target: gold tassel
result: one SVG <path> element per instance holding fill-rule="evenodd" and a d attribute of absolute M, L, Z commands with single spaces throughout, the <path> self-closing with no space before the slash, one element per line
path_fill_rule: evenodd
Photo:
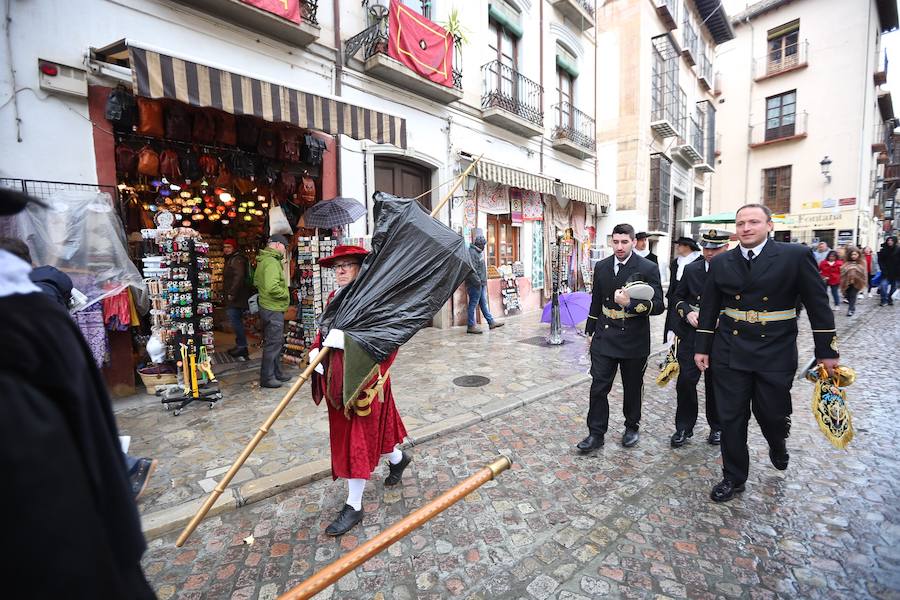
<path fill-rule="evenodd" d="M 831 444 L 838 449 L 846 449 L 854 436 L 854 432 L 852 424 L 852 415 L 846 401 L 846 391 L 839 387 L 839 383 L 852 383 L 855 378 L 855 373 L 847 367 L 841 367 L 836 383 L 827 373 L 823 366 L 819 365 L 816 369 L 818 377 L 816 381 L 812 401 L 812 410 L 820 429 Z"/>

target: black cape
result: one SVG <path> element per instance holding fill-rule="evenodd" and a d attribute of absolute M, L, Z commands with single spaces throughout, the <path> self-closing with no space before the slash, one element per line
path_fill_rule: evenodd
<path fill-rule="evenodd" d="M 4 519 L 4 535 L 8 551 L 3 570 L 14 575 L 6 581 L 4 595 L 17 598 L 155 598 L 142 573 L 139 561 L 146 547 L 130 488 L 108 393 L 87 345 L 73 320 L 55 300 L 41 293 L 0 297 L 0 384 L 3 415 L 0 419 L 0 467 L 4 490 L 0 497 L 0 512 Z"/>

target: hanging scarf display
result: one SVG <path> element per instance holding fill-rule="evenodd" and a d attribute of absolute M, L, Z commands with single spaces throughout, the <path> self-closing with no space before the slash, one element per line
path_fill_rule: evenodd
<path fill-rule="evenodd" d="M 532 228 L 533 235 L 532 240 L 532 289 L 537 290 L 543 288 L 545 280 L 544 265 L 544 243 L 543 228 L 541 224 L 535 224 Z"/>
<path fill-rule="evenodd" d="M 509 188 L 505 185 L 488 182 L 479 181 L 477 188 L 478 198 L 478 210 L 485 213 L 497 215 L 506 214 L 510 213 L 509 194 Z"/>
<path fill-rule="evenodd" d="M 509 194 L 510 198 L 511 222 L 512 226 L 516 227 L 520 227 L 524 224 L 523 213 L 522 194 L 523 190 L 516 188 L 509 188 Z"/>
<path fill-rule="evenodd" d="M 529 190 L 522 190 L 522 212 L 524 221 L 537 221 L 543 219 L 543 204 L 540 193 Z"/>

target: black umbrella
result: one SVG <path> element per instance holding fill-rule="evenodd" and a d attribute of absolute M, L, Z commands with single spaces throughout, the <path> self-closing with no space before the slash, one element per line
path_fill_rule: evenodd
<path fill-rule="evenodd" d="M 319 202 L 304 213 L 303 219 L 305 227 L 314 228 L 332 228 L 352 223 L 367 213 L 364 205 L 353 198 L 336 197 L 330 200 Z"/>

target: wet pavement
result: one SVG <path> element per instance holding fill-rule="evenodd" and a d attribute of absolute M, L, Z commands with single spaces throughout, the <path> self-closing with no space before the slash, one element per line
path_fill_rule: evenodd
<path fill-rule="evenodd" d="M 611 425 L 605 448 L 583 457 L 572 448 L 585 433 L 587 386 L 583 384 L 507 413 L 413 447 L 415 458 L 400 487 L 384 489 L 385 467 L 375 472 L 363 498 L 366 515 L 363 523 L 340 540 L 322 534 L 345 500 L 344 483 L 321 480 L 207 520 L 181 550 L 174 547 L 174 534 L 151 541 L 143 565 L 160 598 L 272 599 L 488 463 L 500 452 L 512 453 L 515 467 L 325 590 L 322 598 L 527 598 L 569 600 L 605 597 L 642 598 L 900 598 L 900 468 L 895 447 L 900 428 L 896 413 L 900 387 L 896 377 L 896 356 L 900 332 L 900 311 L 866 300 L 848 326 L 845 316 L 838 316 L 842 362 L 856 368 L 859 380 L 847 390 L 857 435 L 846 451 L 835 450 L 819 431 L 810 410 L 811 384 L 795 382 L 790 468 L 782 473 L 770 466 L 765 443 L 755 423 L 750 428 L 751 471 L 745 494 L 722 506 L 708 500 L 709 489 L 720 479 L 719 449 L 705 443 L 706 424 L 698 424 L 693 441 L 677 451 L 668 446 L 674 412 L 673 386 L 660 390 L 652 380 L 657 370 L 648 369 L 640 443 L 633 449 L 621 448 L 621 388 L 617 381 L 611 395 Z M 487 371 L 495 352 L 472 362 Z M 513 328 L 503 350 L 508 351 L 520 336 Z M 487 349 L 500 337 L 482 338 Z M 548 370 L 546 359 L 529 367 Z M 253 545 L 242 542 L 252 533 Z"/>

